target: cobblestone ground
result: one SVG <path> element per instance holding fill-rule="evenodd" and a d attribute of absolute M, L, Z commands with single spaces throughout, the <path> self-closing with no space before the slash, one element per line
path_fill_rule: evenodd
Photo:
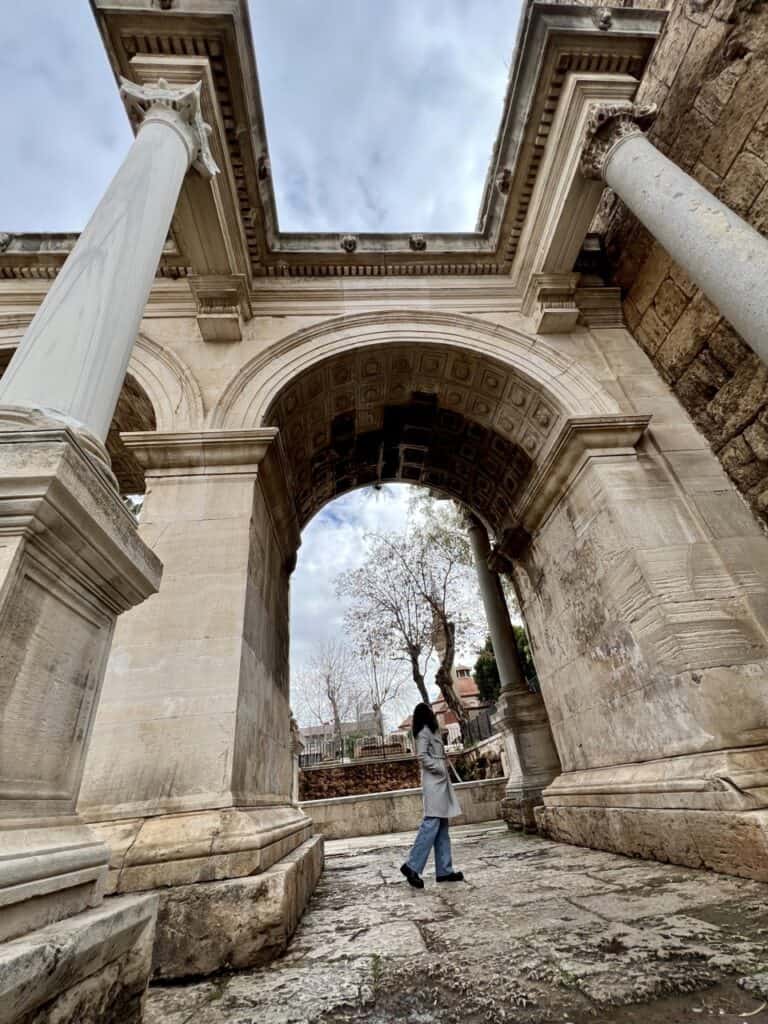
<path fill-rule="evenodd" d="M 396 835 L 327 843 L 326 870 L 287 954 L 269 967 L 192 984 L 152 988 L 148 1002 L 146 1024 L 474 1024 L 478 1022 L 661 1024 L 717 1019 L 738 1024 L 768 1024 L 768 885 L 611 855 L 510 833 L 500 824 L 454 829 L 454 863 L 467 874 L 466 884 L 437 884 L 427 876 L 424 891 L 410 889 L 398 871 L 412 836 Z"/>

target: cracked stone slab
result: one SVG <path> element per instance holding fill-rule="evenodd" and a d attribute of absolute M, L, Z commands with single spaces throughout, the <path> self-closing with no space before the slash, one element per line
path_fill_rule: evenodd
<path fill-rule="evenodd" d="M 768 959 L 768 885 L 563 845 L 533 836 L 521 836 L 493 826 L 452 830 L 455 864 L 466 873 L 467 883 L 437 885 L 428 866 L 424 891 L 410 889 L 398 870 L 412 840 L 412 835 L 381 836 L 327 843 L 327 869 L 286 953 L 271 966 L 172 989 L 151 989 L 146 1024 L 356 1024 L 565 1024 L 672 1024 L 715 1017 L 741 1022 L 738 1014 L 756 1011 L 744 1024 L 768 1024 L 768 1009 L 761 1011 Z"/>

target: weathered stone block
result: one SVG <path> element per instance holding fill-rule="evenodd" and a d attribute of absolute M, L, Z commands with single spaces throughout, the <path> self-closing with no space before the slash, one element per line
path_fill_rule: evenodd
<path fill-rule="evenodd" d="M 654 301 L 653 308 L 659 318 L 667 328 L 672 328 L 681 316 L 688 304 L 688 300 L 686 296 L 674 282 L 671 278 L 667 278 L 662 284 L 656 294 Z"/>
<path fill-rule="evenodd" d="M 693 412 L 713 399 L 727 378 L 726 374 L 715 360 L 707 357 L 706 348 L 680 377 L 675 386 L 675 392 L 688 410 Z"/>
<path fill-rule="evenodd" d="M 636 333 L 637 339 L 648 354 L 654 354 L 667 336 L 667 328 L 661 321 L 653 308 L 649 308 L 641 320 Z"/>
<path fill-rule="evenodd" d="M 745 361 L 732 378 L 721 390 L 708 406 L 708 410 L 714 421 L 719 424 L 723 440 L 730 439 L 751 421 L 768 402 L 768 368 L 754 355 Z"/>
<path fill-rule="evenodd" d="M 746 429 L 743 436 L 752 451 L 758 459 L 764 460 L 768 459 L 768 429 L 761 423 L 755 422 Z"/>
<path fill-rule="evenodd" d="M 674 141 L 672 149 L 676 160 L 680 166 L 689 171 L 694 167 L 706 143 L 713 125 L 712 120 L 702 111 L 694 107 L 688 113 Z"/>
<path fill-rule="evenodd" d="M 559 841 L 697 868 L 705 868 L 768 882 L 768 810 L 739 812 L 685 811 L 656 809 L 564 807 L 547 807 L 537 815 L 540 830 L 549 837 Z"/>
<path fill-rule="evenodd" d="M 768 180 L 768 165 L 753 153 L 744 151 L 737 156 L 718 191 L 718 197 L 735 212 L 745 216 L 762 190 Z"/>
<path fill-rule="evenodd" d="M 717 131 L 712 132 L 708 141 L 701 154 L 701 160 L 716 173 L 725 176 L 741 150 L 766 105 L 764 86 L 766 75 L 766 62 L 755 58 L 741 78 L 724 110 Z"/>
<path fill-rule="evenodd" d="M 726 321 L 721 320 L 716 326 L 708 338 L 707 345 L 717 360 L 721 364 L 732 373 L 736 372 L 752 354 L 750 349 Z"/>
<path fill-rule="evenodd" d="M 109 900 L 100 907 L 75 916 L 0 946 L 0 1024 L 140 1024 L 145 990 L 149 979 L 158 897 L 142 895 Z"/>
<path fill-rule="evenodd" d="M 709 335 L 720 320 L 719 311 L 700 292 L 685 311 L 658 350 L 657 355 L 658 366 L 669 379 L 675 380 L 697 356 L 706 343 Z"/>
<path fill-rule="evenodd" d="M 654 243 L 649 253 L 642 264 L 642 268 L 635 278 L 629 293 L 630 298 L 640 313 L 644 314 L 653 301 L 658 290 L 669 272 L 672 262 L 668 255 L 658 243 Z"/>
<path fill-rule="evenodd" d="M 323 841 L 320 836 L 307 841 L 267 871 L 251 877 L 174 887 L 161 892 L 153 961 L 155 977 L 166 979 L 208 975 L 224 969 L 238 969 L 269 962 L 284 951 L 320 876 L 323 866 Z"/>

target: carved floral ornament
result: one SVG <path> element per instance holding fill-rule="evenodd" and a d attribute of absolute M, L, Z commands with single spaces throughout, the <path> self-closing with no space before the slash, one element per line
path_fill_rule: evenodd
<path fill-rule="evenodd" d="M 152 114 L 161 111 L 177 114 L 188 130 L 187 137 L 194 151 L 192 166 L 205 178 L 210 178 L 220 172 L 210 149 L 211 127 L 203 120 L 201 106 L 201 83 L 175 88 L 162 78 L 155 84 L 140 85 L 121 77 L 120 93 L 130 113 L 139 123 L 143 123 Z"/>
<path fill-rule="evenodd" d="M 634 104 L 628 101 L 619 101 L 612 103 L 596 104 L 592 106 L 587 120 L 584 143 L 580 166 L 583 175 L 589 179 L 602 180 L 609 157 L 616 146 L 625 139 L 631 136 L 641 134 L 650 127 L 656 116 L 657 108 L 655 104 Z"/>

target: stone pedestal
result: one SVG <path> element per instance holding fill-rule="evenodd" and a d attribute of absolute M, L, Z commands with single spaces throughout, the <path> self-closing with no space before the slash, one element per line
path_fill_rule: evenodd
<path fill-rule="evenodd" d="M 100 906 L 0 946 L 0 1024 L 103 1024 L 108 1021 L 123 1024 L 141 1024 L 145 992 L 150 971 L 158 899 L 154 895 L 110 900 Z"/>
<path fill-rule="evenodd" d="M 558 478 L 558 465 L 571 467 L 568 484 L 530 520 L 531 543 L 513 560 L 524 612 L 537 644 L 537 666 L 563 771 L 543 792 L 544 807 L 535 816 L 544 832 L 557 840 L 761 879 L 768 878 L 768 641 L 768 542 L 742 505 L 708 451 L 664 454 L 643 439 L 634 451 L 603 446 L 585 449 L 577 456 L 575 427 L 540 473 L 543 488 Z"/>
<path fill-rule="evenodd" d="M 23 938 L 25 955 L 36 956 L 48 943 L 44 929 L 101 903 L 109 853 L 102 840 L 84 823 L 75 810 L 85 756 L 116 620 L 120 613 L 142 601 L 159 586 L 160 563 L 136 534 L 135 524 L 112 486 L 108 469 L 98 461 L 98 442 L 80 438 L 64 425 L 28 411 L 0 407 L 0 703 L 3 709 L 0 735 L 0 942 Z M 0 992 L 10 984 L 8 960 L 0 960 Z"/>
<path fill-rule="evenodd" d="M 560 764 L 554 744 L 546 708 L 540 694 L 519 690 L 502 691 L 498 704 L 494 724 L 503 734 L 506 754 L 510 768 L 505 795 L 501 803 L 502 816 L 510 828 L 525 831 L 537 831 L 535 808 L 542 805 L 542 792 L 560 772 Z"/>
<path fill-rule="evenodd" d="M 281 500 L 279 446 L 274 429 L 166 435 L 124 435 L 124 440 L 146 467 L 147 493 L 139 533 L 164 561 L 163 584 L 157 596 L 122 620 L 117 631 L 82 787 L 79 809 L 112 850 L 108 893 L 160 890 L 161 900 L 155 970 L 165 978 L 206 972 L 231 965 L 229 924 L 242 913 L 244 898 L 257 921 L 261 898 L 272 902 L 271 889 L 256 882 L 274 868 L 279 878 L 286 857 L 305 847 L 312 834 L 311 820 L 293 803 L 293 744 L 288 686 L 288 587 L 299 531 L 293 531 Z M 179 921 L 204 901 L 209 927 L 205 958 L 197 962 Z M 245 967 L 250 946 L 244 942 L 238 963 Z M 315 882 L 318 872 L 306 869 Z"/>

